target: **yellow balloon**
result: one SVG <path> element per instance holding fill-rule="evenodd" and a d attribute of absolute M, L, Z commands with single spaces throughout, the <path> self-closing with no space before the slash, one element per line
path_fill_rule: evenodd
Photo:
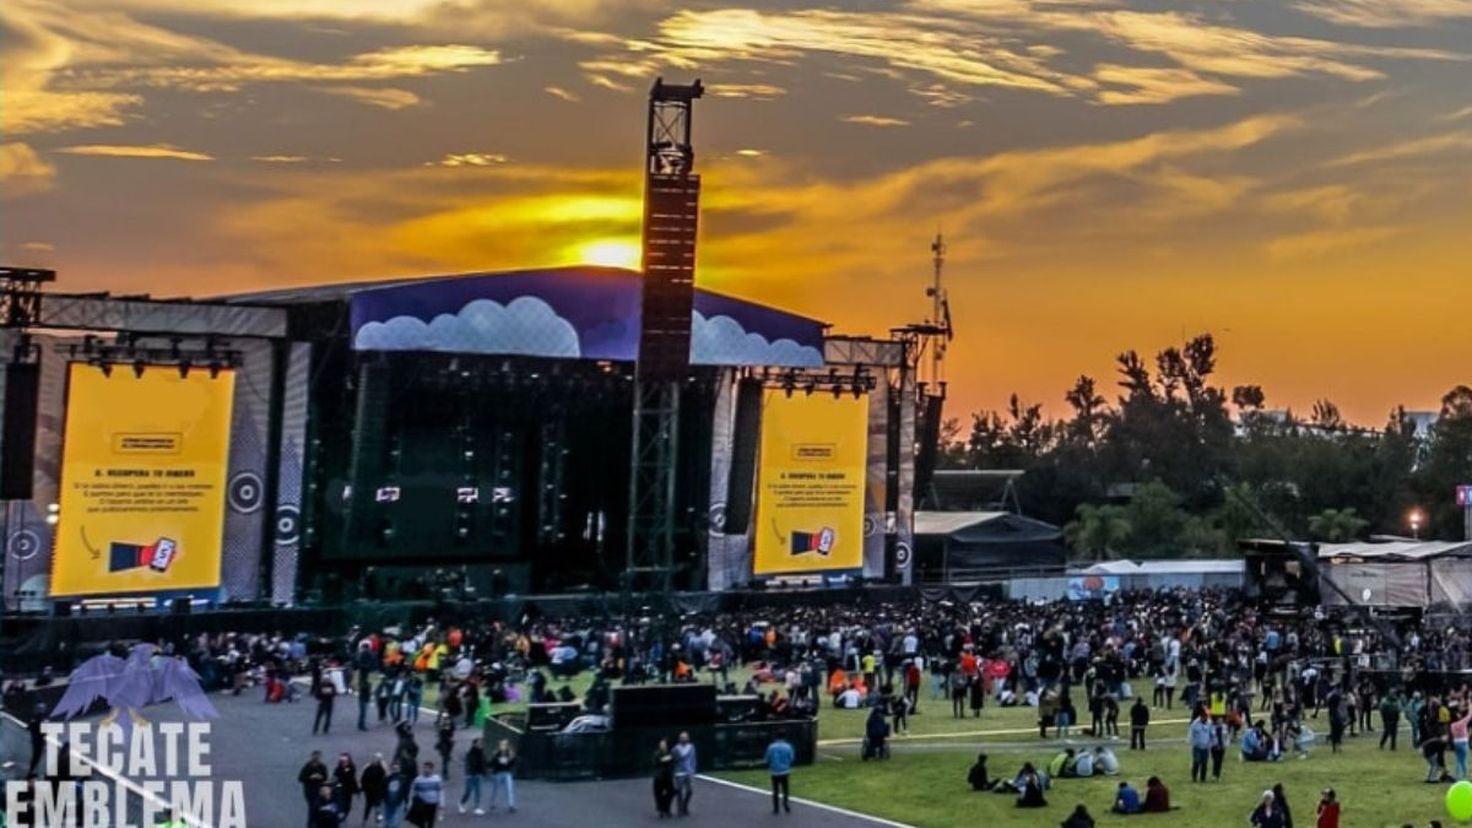
<path fill-rule="evenodd" d="M 1472 820 L 1472 782 L 1465 780 L 1456 782 L 1447 792 L 1445 802 L 1449 816 L 1458 822 L 1465 823 Z"/>

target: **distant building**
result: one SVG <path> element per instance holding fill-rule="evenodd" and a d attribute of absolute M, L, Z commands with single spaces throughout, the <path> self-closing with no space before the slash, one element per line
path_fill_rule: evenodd
<path fill-rule="evenodd" d="M 1406 411 L 1404 415 L 1406 420 L 1412 424 L 1414 429 L 1414 435 L 1418 438 L 1429 438 L 1431 430 L 1439 418 L 1439 412 L 1433 411 Z"/>

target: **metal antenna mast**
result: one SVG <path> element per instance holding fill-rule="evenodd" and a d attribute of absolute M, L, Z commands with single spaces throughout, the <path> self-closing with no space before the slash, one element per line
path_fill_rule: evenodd
<path fill-rule="evenodd" d="M 944 359 L 951 333 L 951 324 L 947 290 L 943 287 L 942 279 L 946 248 L 942 233 L 938 230 L 931 246 L 933 257 L 933 283 L 925 292 L 933 300 L 931 323 L 940 328 L 941 332 L 933 341 L 931 355 L 931 371 L 927 380 L 933 388 L 939 388 L 944 381 Z"/>

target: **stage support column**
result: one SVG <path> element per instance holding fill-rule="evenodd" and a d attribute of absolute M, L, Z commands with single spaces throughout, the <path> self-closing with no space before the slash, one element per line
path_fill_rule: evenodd
<path fill-rule="evenodd" d="M 675 503 L 678 468 L 678 439 L 681 390 L 688 376 L 700 179 L 693 171 L 692 105 L 704 92 L 699 80 L 690 85 L 664 84 L 660 78 L 651 89 L 646 132 L 641 324 L 632 430 L 630 503 L 625 588 L 668 593 L 673 586 Z"/>

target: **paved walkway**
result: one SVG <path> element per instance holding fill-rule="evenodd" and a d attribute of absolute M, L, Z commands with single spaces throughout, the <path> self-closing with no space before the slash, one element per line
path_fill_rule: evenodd
<path fill-rule="evenodd" d="M 378 751 L 391 758 L 396 741 L 391 727 L 372 725 L 366 733 L 356 730 L 357 698 L 339 698 L 331 735 L 311 736 L 314 702 L 268 705 L 261 703 L 259 689 L 238 697 L 211 696 L 222 716 L 212 724 L 210 747 L 213 779 L 241 779 L 245 794 L 248 826 L 263 828 L 287 828 L 305 824 L 306 811 L 295 776 L 312 749 L 320 750 L 330 769 L 339 752 L 349 752 L 361 768 Z M 650 825 L 698 825 L 702 828 L 748 828 L 753 820 L 806 828 L 867 828 L 894 823 L 795 802 L 791 816 L 773 818 L 766 793 L 714 780 L 698 780 L 692 806 L 693 816 L 687 820 L 659 820 L 655 814 L 648 778 L 578 783 L 517 782 L 518 813 L 495 812 L 486 816 L 459 815 L 452 804 L 440 826 L 447 828 L 481 825 L 584 828 Z M 3 738 L 6 756 L 24 766 L 28 753 L 25 735 L 13 722 L 5 723 Z M 473 735 L 462 729 L 457 738 L 447 792 L 457 800 L 462 790 L 461 756 Z M 436 760 L 432 716 L 422 715 L 415 731 L 421 758 Z M 178 708 L 171 704 L 145 710 L 146 717 L 155 722 L 182 720 Z M 360 825 L 356 817 L 347 824 Z"/>

